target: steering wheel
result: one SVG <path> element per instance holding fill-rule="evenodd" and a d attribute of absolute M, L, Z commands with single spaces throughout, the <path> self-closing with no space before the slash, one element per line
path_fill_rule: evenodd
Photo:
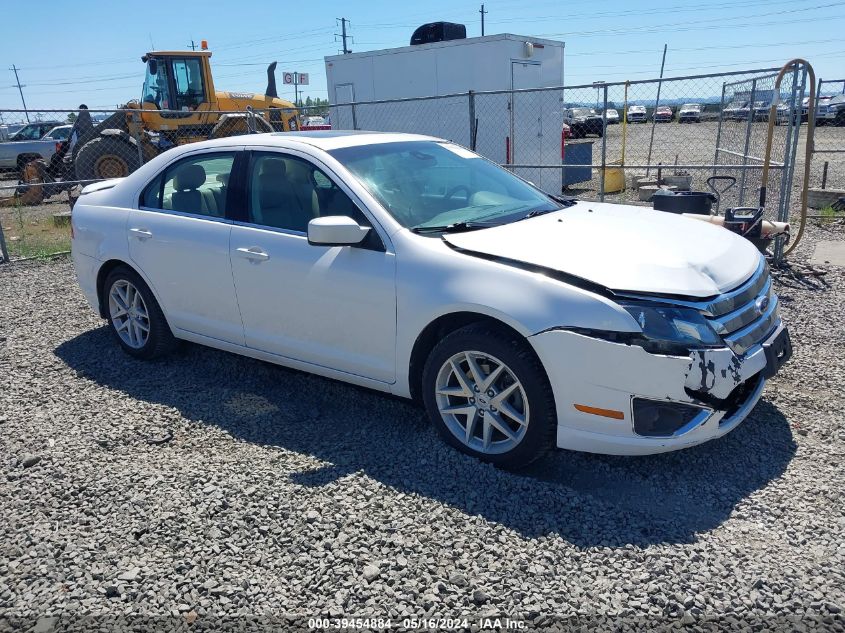
<path fill-rule="evenodd" d="M 471 194 L 469 187 L 465 185 L 461 184 L 455 186 L 447 192 L 445 196 L 444 195 L 444 200 L 450 200 L 457 192 L 462 190 L 466 192 L 468 200 Z"/>

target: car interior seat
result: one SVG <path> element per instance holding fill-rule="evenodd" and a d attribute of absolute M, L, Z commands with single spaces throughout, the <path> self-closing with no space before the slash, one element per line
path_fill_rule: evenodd
<path fill-rule="evenodd" d="M 315 216 L 310 205 L 306 208 L 302 203 L 289 177 L 286 161 L 281 158 L 264 158 L 261 162 L 256 184 L 252 192 L 252 206 L 253 218 L 257 223 L 284 229 L 306 232 L 308 223 Z"/>
<path fill-rule="evenodd" d="M 288 179 L 292 186 L 301 207 L 304 211 L 311 213 L 311 218 L 320 216 L 320 207 L 313 179 L 313 168 L 305 162 L 295 160 L 287 161 L 287 171 Z"/>
<path fill-rule="evenodd" d="M 175 190 L 172 194 L 170 207 L 174 210 L 191 213 L 200 213 L 219 217 L 223 215 L 222 208 L 218 203 L 218 199 L 212 191 L 208 190 L 201 191 L 199 188 L 206 182 L 206 171 L 200 164 L 189 164 L 178 168 L 173 178 L 173 186 Z"/>

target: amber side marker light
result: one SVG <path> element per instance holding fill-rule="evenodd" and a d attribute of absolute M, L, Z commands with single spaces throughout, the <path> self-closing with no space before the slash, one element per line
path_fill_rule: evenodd
<path fill-rule="evenodd" d="M 579 411 L 586 413 L 614 419 L 621 420 L 625 417 L 623 412 L 619 411 L 600 408 L 579 404 L 574 404 L 574 407 Z"/>

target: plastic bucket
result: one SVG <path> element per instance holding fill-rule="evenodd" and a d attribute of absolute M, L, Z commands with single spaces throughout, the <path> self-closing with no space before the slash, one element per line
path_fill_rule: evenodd
<path fill-rule="evenodd" d="M 680 214 L 683 213 L 702 214 L 707 215 L 711 214 L 712 204 L 718 200 L 715 195 L 710 193 L 690 191 L 691 192 L 677 192 L 673 194 L 658 195 L 654 195 L 652 199 L 654 210 Z"/>
<path fill-rule="evenodd" d="M 604 193 L 617 193 L 625 190 L 625 181 L 624 168 L 618 163 L 609 163 L 604 169 Z"/>

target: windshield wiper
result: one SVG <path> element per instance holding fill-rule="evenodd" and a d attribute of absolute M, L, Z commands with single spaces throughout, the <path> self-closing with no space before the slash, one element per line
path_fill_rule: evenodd
<path fill-rule="evenodd" d="M 420 226 L 409 229 L 413 232 L 418 234 L 439 233 L 451 233 L 466 232 L 495 226 L 495 224 L 478 222 L 465 222 L 464 221 L 445 225 Z"/>
<path fill-rule="evenodd" d="M 569 196 L 559 196 L 551 194 L 547 194 L 549 198 L 560 204 L 564 207 L 574 206 L 578 201 L 576 198 Z"/>
<path fill-rule="evenodd" d="M 523 220 L 555 212 L 562 209 L 535 209 L 513 220 L 514 222 Z M 576 203 L 574 200 L 568 201 L 561 200 L 561 204 L 565 207 L 571 206 Z"/>

